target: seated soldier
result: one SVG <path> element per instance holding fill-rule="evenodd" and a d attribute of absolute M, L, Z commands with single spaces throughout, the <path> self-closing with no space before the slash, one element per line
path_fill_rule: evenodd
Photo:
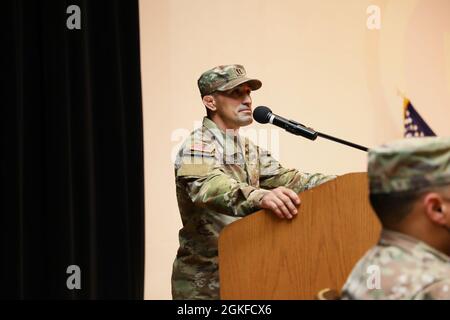
<path fill-rule="evenodd" d="M 370 202 L 380 220 L 383 228 L 378 244 L 366 253 L 353 269 L 342 290 L 342 299 L 450 299 L 450 138 L 429 137 L 406 139 L 395 142 L 370 150 L 368 167 Z"/>

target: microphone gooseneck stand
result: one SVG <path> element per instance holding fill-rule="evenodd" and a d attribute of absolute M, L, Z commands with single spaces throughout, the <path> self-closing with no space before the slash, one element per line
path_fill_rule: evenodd
<path fill-rule="evenodd" d="M 361 150 L 367 152 L 368 148 L 364 146 L 353 143 L 327 134 L 316 131 L 301 124 L 293 120 L 287 120 L 290 125 L 283 123 L 279 124 L 287 131 L 294 134 L 299 135 L 311 140 L 316 140 L 317 137 L 321 137 L 332 141 L 352 147 L 356 149 Z"/>
<path fill-rule="evenodd" d="M 292 134 L 299 135 L 310 140 L 315 140 L 320 137 L 342 144 L 346 145 L 359 150 L 367 152 L 368 148 L 324 133 L 319 132 L 300 123 L 293 120 L 289 120 L 273 113 L 268 107 L 264 106 L 258 106 L 253 113 L 253 118 L 258 122 L 263 124 L 270 123 L 284 129 Z"/>
<path fill-rule="evenodd" d="M 319 132 L 317 132 L 318 136 L 319 136 L 323 138 L 337 142 L 354 148 L 357 149 L 367 152 L 368 150 L 368 148 L 367 147 L 356 144 L 342 139 L 329 135 Z"/>

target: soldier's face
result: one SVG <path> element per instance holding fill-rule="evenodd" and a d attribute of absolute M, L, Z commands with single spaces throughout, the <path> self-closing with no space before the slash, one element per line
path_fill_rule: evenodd
<path fill-rule="evenodd" d="M 244 84 L 225 92 L 218 92 L 216 95 L 217 113 L 228 129 L 238 129 L 239 127 L 248 125 L 253 122 L 252 113 L 252 109 L 251 88 L 246 84 Z"/>

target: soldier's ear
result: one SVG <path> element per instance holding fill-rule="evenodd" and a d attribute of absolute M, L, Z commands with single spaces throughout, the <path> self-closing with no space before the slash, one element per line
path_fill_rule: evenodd
<path fill-rule="evenodd" d="M 214 112 L 217 110 L 215 98 L 211 95 L 205 95 L 202 100 L 203 100 L 203 105 L 204 103 L 205 107 Z"/>
<path fill-rule="evenodd" d="M 431 192 L 431 193 L 426 194 L 423 200 L 427 217 L 434 223 L 440 225 L 444 225 L 448 224 L 449 214 L 448 208 L 445 208 L 444 200 L 442 198 L 438 193 Z"/>

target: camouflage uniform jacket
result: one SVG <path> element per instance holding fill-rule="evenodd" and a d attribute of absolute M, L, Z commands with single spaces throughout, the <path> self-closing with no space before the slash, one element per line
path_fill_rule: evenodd
<path fill-rule="evenodd" d="M 363 300 L 370 299 L 396 300 L 401 299 L 450 299 L 450 257 L 420 241 L 404 234 L 384 229 L 378 244 L 366 253 L 364 257 L 358 262 L 344 285 L 342 292 L 342 299 L 359 299 Z M 373 273 L 367 271 L 372 266 L 379 268 L 380 281 L 377 289 L 369 278 Z"/>
<path fill-rule="evenodd" d="M 173 266 L 172 281 L 172 295 L 174 299 L 219 299 L 218 242 L 219 233 L 225 226 L 259 209 L 259 203 L 264 194 L 270 189 L 282 186 L 293 189 L 297 193 L 322 183 L 335 177 L 318 174 L 305 174 L 293 169 L 284 168 L 266 151 L 253 144 L 249 139 L 227 134 L 220 130 L 213 121 L 205 117 L 202 126 L 191 133 L 179 150 L 175 163 L 176 193 L 183 226 L 179 233 L 180 246 Z"/>

